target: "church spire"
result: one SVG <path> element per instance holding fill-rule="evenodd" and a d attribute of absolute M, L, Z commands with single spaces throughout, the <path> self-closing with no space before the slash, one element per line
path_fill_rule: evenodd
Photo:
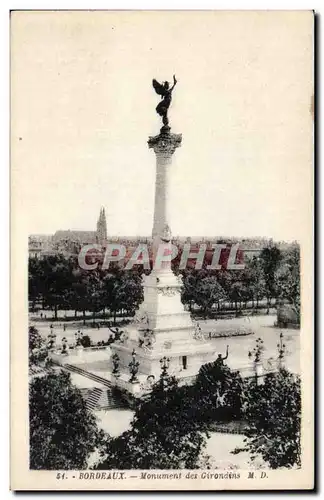
<path fill-rule="evenodd" d="M 107 237 L 107 228 L 105 212 L 105 208 L 101 206 L 100 210 L 100 214 L 97 223 L 97 242 L 102 245 L 102 244 L 106 243 Z"/>

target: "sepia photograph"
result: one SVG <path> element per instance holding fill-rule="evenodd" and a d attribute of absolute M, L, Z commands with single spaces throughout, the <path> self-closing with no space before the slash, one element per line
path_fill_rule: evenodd
<path fill-rule="evenodd" d="M 314 485 L 313 264 L 314 92 L 314 15 L 313 11 L 11 11 L 11 488 L 15 490 L 227 490 L 312 489 Z"/>

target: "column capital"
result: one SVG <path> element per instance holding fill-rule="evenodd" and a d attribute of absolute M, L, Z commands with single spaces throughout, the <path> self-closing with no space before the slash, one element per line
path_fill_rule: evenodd
<path fill-rule="evenodd" d="M 156 155 L 163 156 L 171 156 L 175 152 L 176 148 L 181 147 L 182 138 L 182 134 L 176 134 L 170 133 L 170 127 L 165 126 L 161 128 L 160 134 L 156 136 L 150 136 L 148 140 L 148 144 L 149 148 L 153 148 Z"/>

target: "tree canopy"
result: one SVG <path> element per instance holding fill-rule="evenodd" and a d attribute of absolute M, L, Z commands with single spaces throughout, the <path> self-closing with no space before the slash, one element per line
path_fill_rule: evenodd
<path fill-rule="evenodd" d="M 103 436 L 97 427 L 95 416 L 88 410 L 79 390 L 71 384 L 70 374 L 62 372 L 58 373 L 52 372 L 44 376 L 37 376 L 31 380 L 29 390 L 30 469 L 37 469 L 53 470 L 62 469 L 86 469 L 89 456 Z"/>
<path fill-rule="evenodd" d="M 182 273 L 183 280 L 182 301 L 192 310 L 194 306 L 198 307 L 206 317 L 217 316 L 219 310 L 233 306 L 237 315 L 250 300 L 254 310 L 266 296 L 268 303 L 268 313 L 271 300 L 280 298 L 289 302 L 299 311 L 300 295 L 299 248 L 296 244 L 283 253 L 275 246 L 270 246 L 263 249 L 260 256 L 247 261 L 244 270 L 230 270 L 222 268 L 218 271 L 214 270 L 188 268 L 182 271 L 175 269 L 177 274 Z M 116 264 L 105 270 L 98 266 L 96 270 L 88 271 L 80 268 L 75 257 L 66 258 L 62 255 L 46 256 L 39 260 L 35 258 L 29 258 L 29 299 L 33 308 L 40 301 L 43 307 L 52 309 L 56 319 L 58 309 L 81 311 L 85 318 L 85 311 L 91 311 L 94 317 L 101 311 L 108 310 L 116 322 L 116 315 L 122 311 L 132 316 L 143 299 L 141 279 L 143 271 L 140 265 L 130 270 L 123 269 Z"/>
<path fill-rule="evenodd" d="M 241 449 L 237 449 L 236 452 L 247 451 L 251 454 L 252 461 L 259 455 L 272 468 L 300 466 L 300 458 L 301 454 L 300 443 L 301 405 L 300 378 L 281 368 L 277 373 L 267 375 L 263 384 L 257 385 L 252 380 L 247 386 L 245 392 L 245 400 L 246 406 L 244 418 L 249 422 L 249 426 L 246 430 L 245 446 Z"/>
<path fill-rule="evenodd" d="M 137 468 L 148 469 L 173 469 L 184 468 L 191 469 L 196 468 L 201 454 L 205 446 L 207 433 L 206 428 L 193 417 L 191 404 L 193 387 L 186 386 L 178 387 L 178 381 L 173 377 L 166 376 L 161 378 L 154 386 L 149 398 L 138 405 L 130 429 L 117 438 L 109 440 L 101 462 L 96 467 L 100 469 L 110 469 L 114 468 L 127 469 Z"/>
<path fill-rule="evenodd" d="M 241 379 L 237 373 L 232 373 L 228 367 L 214 362 L 203 366 L 200 371 L 196 383 L 179 387 L 177 379 L 168 375 L 162 375 L 147 399 L 139 403 L 135 410 L 135 414 L 130 429 L 117 438 L 108 440 L 101 461 L 96 467 L 100 469 L 111 469 L 115 468 L 126 469 L 138 468 L 147 469 L 172 469 L 185 468 L 190 469 L 199 468 L 202 459 L 207 465 L 206 458 L 203 456 L 210 423 L 216 421 L 226 421 L 239 418 L 241 407 Z"/>

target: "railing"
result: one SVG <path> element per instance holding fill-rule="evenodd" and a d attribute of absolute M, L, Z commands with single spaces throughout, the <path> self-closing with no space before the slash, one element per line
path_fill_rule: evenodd
<path fill-rule="evenodd" d="M 224 423 L 212 423 L 209 429 L 210 432 L 214 432 L 226 434 L 232 434 L 241 435 L 243 434 L 247 424 L 244 422 L 238 421 L 234 422 Z"/>

